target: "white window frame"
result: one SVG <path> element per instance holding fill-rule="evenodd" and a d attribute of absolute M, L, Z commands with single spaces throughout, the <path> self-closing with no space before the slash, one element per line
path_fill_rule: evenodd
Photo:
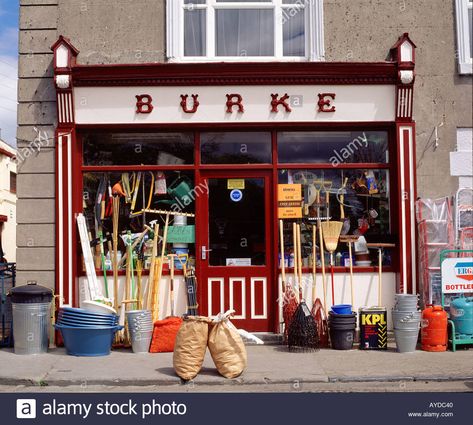
<path fill-rule="evenodd" d="M 209 8 L 206 38 L 206 46 L 207 56 L 189 57 L 184 55 L 184 0 L 166 0 L 167 57 L 170 62 L 243 62 L 247 61 L 256 62 L 269 62 L 273 61 L 290 62 L 322 61 L 325 59 L 323 17 L 323 0 L 294 0 L 294 4 L 304 5 L 307 9 L 305 33 L 306 37 L 306 57 L 282 56 L 282 25 L 275 29 L 275 37 L 274 56 L 233 56 L 229 57 L 215 56 L 215 12 L 214 6 Z M 268 4 L 256 2 L 252 3 L 244 3 L 244 8 L 250 9 L 255 8 L 276 7 L 276 22 L 282 18 L 282 8 L 277 6 L 292 6 L 282 4 L 282 0 L 273 0 L 273 3 Z M 239 3 L 237 2 L 218 3 L 219 9 L 241 7 L 243 3 Z M 216 0 L 207 0 L 207 7 L 217 5 Z M 204 9 L 205 5 L 193 4 L 193 9 Z"/>
<path fill-rule="evenodd" d="M 472 59 L 470 56 L 470 45 L 473 41 L 472 37 L 470 33 L 468 18 L 468 9 L 473 8 L 473 3 L 468 0 L 456 0 L 456 23 L 457 41 L 459 68 L 459 74 L 472 74 Z"/>

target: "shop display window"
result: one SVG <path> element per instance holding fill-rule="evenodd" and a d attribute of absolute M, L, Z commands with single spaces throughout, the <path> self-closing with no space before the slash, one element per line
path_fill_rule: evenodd
<path fill-rule="evenodd" d="M 189 213 L 195 213 L 195 202 L 194 177 L 193 172 L 164 170 L 164 171 L 105 172 L 87 172 L 83 174 L 83 209 L 92 243 L 96 268 L 111 270 L 111 260 L 113 225 L 113 210 L 112 197 L 116 196 L 120 199 L 119 220 L 118 218 L 119 234 L 118 244 L 119 250 L 119 259 L 126 250 L 125 240 L 130 233 L 133 243 L 153 220 L 157 220 L 162 230 L 164 214 L 155 211 L 167 211 Z M 183 229 L 169 229 L 167 252 L 174 252 L 189 255 L 190 264 L 195 264 L 195 222 L 194 217 L 170 216 L 170 226 L 187 226 L 185 233 Z M 144 271 L 149 268 L 152 249 L 152 233 L 148 232 L 134 251 L 138 259 L 138 254 L 142 255 L 143 267 Z M 103 264 L 101 256 L 101 245 L 103 245 L 105 259 Z M 164 235 L 161 229 L 160 236 Z"/>
<path fill-rule="evenodd" d="M 323 163 L 330 164 L 335 167 L 339 167 L 346 163 L 389 163 L 388 148 L 388 133 L 384 131 L 287 131 L 278 133 L 278 162 L 283 163 Z"/>
<path fill-rule="evenodd" d="M 390 175 L 388 169 L 279 169 L 278 184 L 288 184 L 293 185 L 300 190 L 301 207 L 298 207 L 299 218 L 294 219 L 301 224 L 302 231 L 303 255 L 303 262 L 306 267 L 312 264 L 311 254 L 312 250 L 312 225 L 318 226 L 318 220 L 342 221 L 343 225 L 341 234 L 363 236 L 367 243 L 372 242 L 393 242 L 391 213 L 390 208 Z M 348 250 L 345 243 L 338 243 L 337 250 L 334 254 L 337 266 L 344 266 L 348 264 Z M 368 266 L 375 265 L 376 250 L 353 259 L 356 266 Z M 292 244 L 292 220 L 284 220 L 285 226 L 285 239 L 288 245 L 285 249 L 290 259 Z M 392 265 L 391 253 L 387 251 L 384 257 L 384 265 Z M 320 251 L 317 240 L 318 263 L 320 264 Z"/>
<path fill-rule="evenodd" d="M 192 132 L 168 133 L 109 133 L 95 132 L 85 135 L 83 139 L 84 165 L 108 166 L 113 165 L 185 165 L 194 163 L 194 136 Z"/>
<path fill-rule="evenodd" d="M 203 164 L 232 164 L 271 163 L 271 132 L 205 132 L 201 134 L 201 160 Z"/>

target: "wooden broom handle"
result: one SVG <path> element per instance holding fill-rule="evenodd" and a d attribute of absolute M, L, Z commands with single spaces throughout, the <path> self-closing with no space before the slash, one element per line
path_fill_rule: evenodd
<path fill-rule="evenodd" d="M 293 222 L 293 244 L 294 262 L 293 266 L 294 270 L 294 282 L 293 287 L 296 298 L 297 300 L 298 298 L 298 293 L 297 289 L 298 285 L 298 274 L 297 270 L 298 266 L 297 267 L 298 263 L 297 255 L 298 257 L 297 246 L 297 226 L 296 222 Z"/>
<path fill-rule="evenodd" d="M 300 224 L 297 224 L 297 239 L 298 261 L 298 270 L 299 292 L 299 299 L 301 302 L 303 298 L 302 289 L 303 291 L 302 274 L 302 260 L 301 239 L 301 228 Z"/>
<path fill-rule="evenodd" d="M 281 263 L 280 268 L 281 266 L 282 284 L 282 289 L 284 294 L 285 290 L 285 267 L 284 246 L 284 237 L 283 220 L 279 220 L 280 240 L 280 245 L 281 259 Z"/>
<path fill-rule="evenodd" d="M 324 297 L 324 309 L 326 313 L 327 311 L 326 300 L 327 296 L 326 291 L 326 284 L 325 263 L 325 257 L 324 250 L 323 233 L 321 223 L 319 220 L 319 239 L 321 256 L 322 274 L 323 287 Z"/>

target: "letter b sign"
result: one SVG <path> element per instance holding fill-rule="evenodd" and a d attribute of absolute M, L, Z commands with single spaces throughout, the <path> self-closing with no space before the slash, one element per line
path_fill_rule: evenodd
<path fill-rule="evenodd" d="M 137 95 L 135 96 L 137 100 L 136 103 L 136 113 L 143 114 L 147 114 L 151 113 L 154 108 L 152 104 L 152 98 L 150 95 L 146 94 L 141 94 L 143 95 Z"/>

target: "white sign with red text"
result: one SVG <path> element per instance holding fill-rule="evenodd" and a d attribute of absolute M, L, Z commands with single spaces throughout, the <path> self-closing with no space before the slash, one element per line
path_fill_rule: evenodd
<path fill-rule="evenodd" d="M 443 261 L 441 266 L 442 272 L 442 289 L 443 293 L 466 293 L 473 292 L 473 257 L 467 257 L 463 258 L 448 258 Z"/>

